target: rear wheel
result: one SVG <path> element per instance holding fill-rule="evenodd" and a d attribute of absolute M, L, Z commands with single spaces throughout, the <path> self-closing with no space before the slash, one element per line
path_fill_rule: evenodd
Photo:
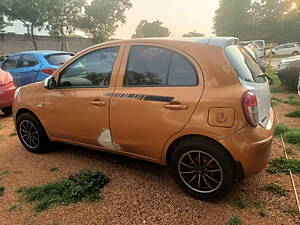
<path fill-rule="evenodd" d="M 299 52 L 298 51 L 294 51 L 292 54 L 292 56 L 300 55 L 299 54 Z"/>
<path fill-rule="evenodd" d="M 12 107 L 5 107 L 7 108 L 3 108 L 1 109 L 5 116 L 10 116 L 12 113 Z"/>
<path fill-rule="evenodd" d="M 47 135 L 42 125 L 39 121 L 32 113 L 27 112 L 22 114 L 17 118 L 17 120 L 16 125 L 18 137 L 23 145 L 29 152 L 36 153 L 42 153 L 46 151 L 49 146 L 49 140 Z"/>
<path fill-rule="evenodd" d="M 224 196 L 231 189 L 235 179 L 235 168 L 233 160 L 223 148 L 213 142 L 196 138 L 190 138 L 180 143 L 179 143 L 175 149 L 171 158 L 170 166 L 172 174 L 177 184 L 186 192 L 196 198 L 207 201 L 217 199 Z"/>

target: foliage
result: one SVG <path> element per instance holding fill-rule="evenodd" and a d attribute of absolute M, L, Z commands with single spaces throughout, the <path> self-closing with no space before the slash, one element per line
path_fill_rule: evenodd
<path fill-rule="evenodd" d="M 61 50 L 64 50 L 64 43 L 67 35 L 71 35 L 75 31 L 77 22 L 82 15 L 86 2 L 81 0 L 52 0 L 48 11 L 46 15 L 47 19 L 47 23 L 46 28 L 51 36 L 60 37 L 62 42 L 61 43 Z"/>
<path fill-rule="evenodd" d="M 219 8 L 216 12 L 214 20 L 214 29 L 217 36 L 238 36 L 241 40 L 262 39 L 275 42 L 286 42 L 299 40 L 300 32 L 299 28 L 300 14 L 300 7 L 297 2 L 297 7 L 292 7 L 294 2 L 291 0 L 261 0 L 257 1 L 245 0 L 221 0 Z"/>
<path fill-rule="evenodd" d="M 133 36 L 132 34 L 132 38 L 136 38 L 153 37 L 168 37 L 170 34 L 170 32 L 168 28 L 163 26 L 163 24 L 162 22 L 158 20 L 153 22 L 149 22 L 146 20 L 141 20 L 139 24 L 136 29 L 136 32 Z"/>
<path fill-rule="evenodd" d="M 35 38 L 34 31 L 35 28 L 40 29 L 43 27 L 46 21 L 46 15 L 48 10 L 48 6 L 49 0 L 25 0 L 27 1 L 21 0 L 1 0 L 3 5 L 5 5 L 5 6 L 2 10 L 4 15 L 7 17 L 8 21 L 13 21 L 18 20 L 23 23 L 27 30 L 27 32 L 31 37 L 35 50 L 37 50 L 37 46 Z"/>
<path fill-rule="evenodd" d="M 93 0 L 90 4 L 85 6 L 85 12 L 84 16 L 77 21 L 77 27 L 83 31 L 84 33 L 93 38 L 98 42 L 102 42 L 107 40 L 113 35 L 120 24 L 124 24 L 126 22 L 125 11 L 133 6 L 132 5 L 129 0 Z"/>
<path fill-rule="evenodd" d="M 236 216 L 232 216 L 227 222 L 227 224 L 232 225 L 242 225 L 243 224 L 240 218 Z"/>
<path fill-rule="evenodd" d="M 4 170 L 0 172 L 0 175 L 6 175 L 10 172 L 8 170 Z"/>
<path fill-rule="evenodd" d="M 300 118 L 300 110 L 297 110 L 293 111 L 284 115 L 287 117 L 296 117 Z"/>
<path fill-rule="evenodd" d="M 275 130 L 274 134 L 277 136 L 281 135 L 280 134 L 290 130 L 290 128 L 285 125 L 281 123 L 277 124 L 276 123 Z"/>
<path fill-rule="evenodd" d="M 268 76 L 273 80 L 273 84 L 271 85 L 270 89 L 272 93 L 277 92 L 279 92 L 281 89 L 281 82 L 276 73 L 276 70 L 274 68 L 270 67 L 271 68 L 268 68 L 266 72 L 267 72 Z"/>
<path fill-rule="evenodd" d="M 299 106 L 300 104 L 299 100 L 295 98 L 297 97 L 293 96 L 288 96 L 287 99 L 283 100 L 282 101 L 282 102 L 287 104 Z"/>
<path fill-rule="evenodd" d="M 294 129 L 287 131 L 283 133 L 283 137 L 284 141 L 285 141 L 291 144 L 300 145 L 300 130 L 298 129 Z"/>
<path fill-rule="evenodd" d="M 274 183 L 270 183 L 266 184 L 262 187 L 266 190 L 270 192 L 276 194 L 274 195 L 282 196 L 286 196 L 288 195 L 287 190 L 286 190 L 280 186 Z"/>
<path fill-rule="evenodd" d="M 300 174 L 300 160 L 292 159 L 278 158 L 276 158 L 271 160 L 269 168 L 266 170 L 270 173 L 289 173 L 289 171 L 290 169 L 293 173 Z"/>
<path fill-rule="evenodd" d="M 5 188 L 2 186 L 0 186 L 0 196 L 3 196 Z"/>
<path fill-rule="evenodd" d="M 202 37 L 205 35 L 196 31 L 191 31 L 193 32 L 190 32 L 186 34 L 183 35 L 183 37 Z"/>
<path fill-rule="evenodd" d="M 71 204 L 76 203 L 82 200 L 94 201 L 99 199 L 99 190 L 105 186 L 110 180 L 101 173 L 102 172 L 96 171 L 92 171 L 82 170 L 78 174 L 72 175 L 68 178 L 61 180 L 57 182 L 51 182 L 43 185 L 39 187 L 23 187 L 19 188 L 16 192 L 21 194 L 25 201 L 30 202 L 36 202 L 34 209 L 34 211 L 39 212 L 47 209 L 48 207 L 56 205 L 67 205 Z"/>
<path fill-rule="evenodd" d="M 54 167 L 52 167 L 48 169 L 50 170 L 48 171 L 53 172 L 58 170 L 58 168 Z"/>

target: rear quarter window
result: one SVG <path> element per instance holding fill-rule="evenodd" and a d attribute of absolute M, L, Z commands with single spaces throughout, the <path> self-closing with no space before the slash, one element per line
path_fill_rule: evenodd
<path fill-rule="evenodd" d="M 255 61 L 251 58 L 247 52 L 238 46 L 236 45 L 232 45 L 225 48 L 225 54 L 233 68 L 234 68 L 240 79 L 248 82 L 259 83 L 265 83 L 266 79 L 263 77 L 259 77 L 257 76 L 263 73 Z"/>

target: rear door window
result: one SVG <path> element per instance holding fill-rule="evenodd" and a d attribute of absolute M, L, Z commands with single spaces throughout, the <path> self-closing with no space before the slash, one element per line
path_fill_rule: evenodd
<path fill-rule="evenodd" d="M 3 67 L 4 70 L 14 69 L 18 67 L 18 63 L 20 58 L 20 55 L 15 55 L 17 56 L 12 56 L 10 57 L 4 62 Z"/>
<path fill-rule="evenodd" d="M 236 45 L 232 45 L 225 48 L 225 52 L 226 56 L 240 78 L 241 79 L 248 82 L 261 83 L 265 83 L 266 79 L 263 77 L 257 77 L 263 73 L 255 61 L 250 57 L 246 51 Z"/>
<path fill-rule="evenodd" d="M 73 54 L 53 54 L 45 56 L 46 59 L 50 65 L 54 65 L 59 66 L 63 65 L 64 63 L 73 57 Z"/>
<path fill-rule="evenodd" d="M 39 62 L 36 58 L 35 56 L 31 55 L 23 55 L 22 58 L 20 67 L 32 67 L 39 64 Z"/>
<path fill-rule="evenodd" d="M 183 56 L 171 50 L 159 47 L 151 46 L 133 46 L 130 50 L 127 66 L 124 82 L 124 86 L 193 86 L 198 85 L 197 74 L 192 63 L 187 59 Z"/>

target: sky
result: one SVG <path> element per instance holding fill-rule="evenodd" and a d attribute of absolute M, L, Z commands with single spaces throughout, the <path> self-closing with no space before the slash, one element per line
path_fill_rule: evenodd
<path fill-rule="evenodd" d="M 212 27 L 213 25 L 213 19 L 215 11 L 218 7 L 219 0 L 131 0 L 133 7 L 125 13 L 127 22 L 118 28 L 116 32 L 115 38 L 125 39 L 127 38 L 131 38 L 131 35 L 135 33 L 135 30 L 140 21 L 145 19 L 151 22 L 158 20 L 162 21 L 164 26 L 168 27 L 171 32 L 171 37 L 181 37 L 182 35 L 191 31 L 196 31 L 202 33 L 206 36 L 211 36 L 213 31 Z M 15 22 L 13 27 L 6 28 L 7 32 L 23 33 L 27 32 L 20 22 Z M 37 32 L 37 34 L 47 35 L 46 31 Z"/>

